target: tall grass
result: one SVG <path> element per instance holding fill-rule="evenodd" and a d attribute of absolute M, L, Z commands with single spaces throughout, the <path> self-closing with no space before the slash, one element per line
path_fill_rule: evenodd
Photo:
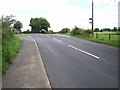
<path fill-rule="evenodd" d="M 19 50 L 19 46 L 20 47 L 22 43 L 20 39 L 13 34 L 8 28 L 3 28 L 2 31 L 2 73 L 5 73 L 9 66 L 12 62 L 13 59 L 16 55 Z"/>
<path fill-rule="evenodd" d="M 14 36 L 13 35 L 12 39 L 8 40 L 10 41 L 6 40 L 1 44 L 3 44 L 2 47 L 2 73 L 5 73 L 9 66 L 12 62 L 14 57 L 16 56 L 19 51 L 19 49 L 22 44 L 22 42 L 18 37 Z"/>

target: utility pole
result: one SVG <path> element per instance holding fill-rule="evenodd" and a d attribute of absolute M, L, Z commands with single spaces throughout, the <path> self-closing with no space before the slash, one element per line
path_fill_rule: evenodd
<path fill-rule="evenodd" d="M 94 5 L 93 0 L 92 1 L 92 17 L 88 19 L 90 20 L 89 23 L 90 23 L 92 27 L 91 26 L 92 34 L 92 38 L 94 35 L 93 31 L 94 33 Z"/>
<path fill-rule="evenodd" d="M 120 0 L 118 3 L 118 28 L 120 28 Z"/>
<path fill-rule="evenodd" d="M 93 0 L 92 1 L 92 38 L 94 35 L 94 5 Z"/>

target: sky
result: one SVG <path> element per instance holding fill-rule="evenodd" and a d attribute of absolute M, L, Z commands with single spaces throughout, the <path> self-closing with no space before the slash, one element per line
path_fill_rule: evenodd
<path fill-rule="evenodd" d="M 92 16 L 91 10 L 91 4 L 92 0 L 1 0 L 0 7 L 0 15 L 9 15 L 11 14 L 15 16 L 15 19 L 20 21 L 23 25 L 22 31 L 26 31 L 27 29 L 31 29 L 29 25 L 30 19 L 33 18 L 38 17 L 42 17 L 46 18 L 48 22 L 49 22 L 51 27 L 50 29 L 54 31 L 59 31 L 64 28 L 69 28 L 71 29 L 75 27 L 76 26 L 82 28 L 89 29 L 91 28 L 91 24 L 89 22 L 89 18 L 93 17 Z M 109 28 L 118 27 L 118 3 L 120 0 L 93 0 L 94 2 L 94 28 Z"/>

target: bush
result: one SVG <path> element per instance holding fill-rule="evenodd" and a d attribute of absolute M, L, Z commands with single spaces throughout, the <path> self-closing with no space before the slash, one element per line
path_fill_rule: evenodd
<path fill-rule="evenodd" d="M 83 30 L 83 34 L 81 35 L 89 37 L 90 35 L 91 33 L 92 35 L 92 31 L 88 29 L 87 30 Z"/>
<path fill-rule="evenodd" d="M 62 33 L 66 33 L 70 32 L 70 29 L 68 28 L 64 28 L 59 32 Z"/>
<path fill-rule="evenodd" d="M 49 34 L 54 34 L 53 30 L 49 30 L 48 33 Z"/>
<path fill-rule="evenodd" d="M 81 28 L 79 28 L 75 26 L 76 27 L 72 29 L 71 34 L 74 35 L 82 35 L 83 31 L 83 29 Z"/>

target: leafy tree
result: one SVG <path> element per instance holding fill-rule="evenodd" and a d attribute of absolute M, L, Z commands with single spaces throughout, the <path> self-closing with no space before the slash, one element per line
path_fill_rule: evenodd
<path fill-rule="evenodd" d="M 101 30 L 105 31 L 110 32 L 110 28 L 104 28 Z"/>
<path fill-rule="evenodd" d="M 53 30 L 49 30 L 48 33 L 49 34 L 54 34 Z"/>
<path fill-rule="evenodd" d="M 88 30 L 83 30 L 83 31 L 82 35 L 85 36 L 89 37 L 92 32 L 90 29 L 86 29 Z"/>
<path fill-rule="evenodd" d="M 15 16 L 12 15 L 4 17 L 2 16 L 1 20 L 2 22 L 2 32 L 3 44 L 5 39 L 6 40 L 5 38 L 10 39 L 13 35 L 13 33 L 11 31 L 11 26 L 15 21 L 16 20 L 12 18 Z"/>
<path fill-rule="evenodd" d="M 103 29 L 100 29 L 100 32 L 103 32 Z"/>
<path fill-rule="evenodd" d="M 33 32 L 37 32 L 37 33 L 41 31 L 43 29 L 47 32 L 48 32 L 48 28 L 50 28 L 50 24 L 45 18 L 41 17 L 39 18 L 31 18 L 29 26 L 31 26 L 32 33 Z"/>
<path fill-rule="evenodd" d="M 120 32 L 120 27 L 118 27 L 118 31 Z"/>
<path fill-rule="evenodd" d="M 83 29 L 81 28 L 79 28 L 76 26 L 72 29 L 71 34 L 76 35 L 82 35 L 82 33 Z"/>
<path fill-rule="evenodd" d="M 118 30 L 117 27 L 114 27 L 113 30 L 115 32 Z"/>
<path fill-rule="evenodd" d="M 20 21 L 16 21 L 14 25 L 14 29 L 15 27 L 20 33 L 21 31 L 22 26 L 23 27 L 22 23 Z"/>
<path fill-rule="evenodd" d="M 70 29 L 68 28 L 64 28 L 59 32 L 61 33 L 65 33 L 70 32 Z"/>
<path fill-rule="evenodd" d="M 95 32 L 99 32 L 99 28 L 95 28 L 94 31 Z"/>
<path fill-rule="evenodd" d="M 2 23 L 2 27 L 3 31 L 4 29 L 8 29 L 7 30 L 11 28 L 11 26 L 15 21 L 16 20 L 12 18 L 15 16 L 11 15 L 9 16 L 3 17 L 2 15 L 1 19 Z"/>

